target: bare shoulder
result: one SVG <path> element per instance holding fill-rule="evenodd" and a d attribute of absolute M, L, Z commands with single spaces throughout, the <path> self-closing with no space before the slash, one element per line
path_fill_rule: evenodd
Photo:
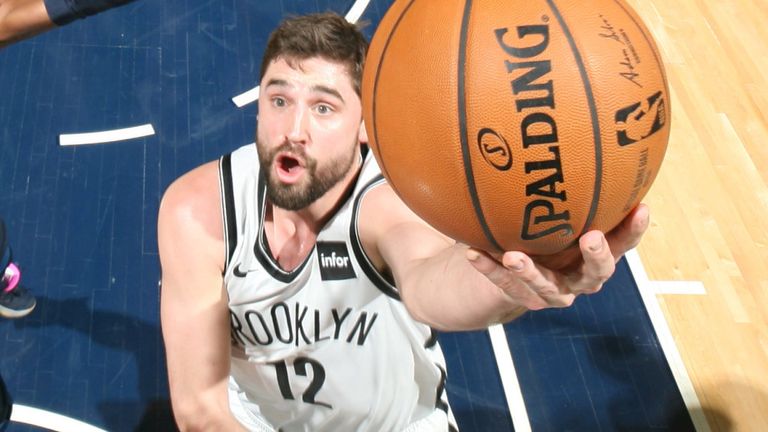
<path fill-rule="evenodd" d="M 384 229 L 388 226 L 409 219 L 418 218 L 403 202 L 397 195 L 388 183 L 384 182 L 374 187 L 366 193 L 362 200 L 360 209 L 361 231 L 369 231 L 373 230 Z"/>
<path fill-rule="evenodd" d="M 182 249 L 186 246 L 198 245 L 193 250 L 202 255 L 207 255 L 218 263 L 220 255 L 223 266 L 223 252 L 212 250 L 217 249 L 220 242 L 223 251 L 223 229 L 222 225 L 218 167 L 217 161 L 212 161 L 198 167 L 181 176 L 170 185 L 165 192 L 161 202 L 158 218 L 158 237 L 161 259 L 170 254 L 181 255 L 191 251 Z"/>
<path fill-rule="evenodd" d="M 198 167 L 186 173 L 173 182 L 164 193 L 160 208 L 161 223 L 165 220 L 176 222 L 184 222 L 188 217 L 201 222 L 205 226 L 221 226 L 221 210 L 218 175 L 218 165 L 216 161 L 212 161 Z"/>

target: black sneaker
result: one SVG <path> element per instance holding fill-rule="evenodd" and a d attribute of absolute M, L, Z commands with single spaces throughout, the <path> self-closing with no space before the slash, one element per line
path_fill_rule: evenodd
<path fill-rule="evenodd" d="M 20 272 L 18 267 L 12 263 L 6 268 L 5 273 L 0 281 L 0 316 L 7 318 L 19 318 L 28 315 L 34 308 L 36 304 L 35 297 L 25 288 L 19 284 Z"/>

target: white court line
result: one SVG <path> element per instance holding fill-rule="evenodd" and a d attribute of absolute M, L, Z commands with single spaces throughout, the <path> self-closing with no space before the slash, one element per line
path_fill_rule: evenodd
<path fill-rule="evenodd" d="M 256 87 L 245 92 L 232 98 L 233 103 L 239 108 L 240 108 L 257 100 L 258 98 L 260 86 L 256 86 Z"/>
<path fill-rule="evenodd" d="M 258 98 L 260 86 L 257 86 L 243 93 L 232 98 L 233 103 L 239 108 L 256 101 Z M 357 0 L 350 9 L 348 13 L 346 14 L 345 19 L 351 23 L 355 23 L 362 15 L 369 4 L 370 0 Z"/>
<path fill-rule="evenodd" d="M 83 145 L 90 144 L 97 144 L 134 139 L 154 135 L 155 132 L 151 124 L 146 124 L 138 126 L 120 129 L 86 133 L 68 134 L 61 134 L 59 137 L 59 142 L 61 146 Z"/>
<path fill-rule="evenodd" d="M 504 329 L 502 325 L 495 325 L 488 328 L 499 372 L 515 432 L 531 432 L 531 427 L 517 375 Z"/>
<path fill-rule="evenodd" d="M 706 291 L 702 282 L 698 281 L 649 281 L 650 287 L 655 294 L 660 295 L 705 295 Z"/>
<path fill-rule="evenodd" d="M 351 23 L 356 23 L 362 15 L 369 4 L 370 0 L 357 0 L 350 9 L 348 13 L 346 14 L 345 19 Z"/>
<path fill-rule="evenodd" d="M 674 377 L 685 404 L 688 410 L 695 428 L 699 432 L 711 432 L 710 427 L 705 417 L 692 383 L 689 377 L 666 320 L 659 305 L 654 286 L 657 282 L 649 281 L 643 265 L 637 252 L 634 248 L 625 254 L 627 261 L 644 303 L 661 346 Z"/>
<path fill-rule="evenodd" d="M 10 421 L 14 422 L 26 424 L 58 432 L 106 432 L 106 431 L 77 420 L 58 414 L 32 407 L 16 404 L 13 405 Z"/>
<path fill-rule="evenodd" d="M 702 410 L 701 406 L 665 318 L 656 298 L 656 294 L 692 294 L 699 295 L 706 294 L 703 284 L 697 281 L 650 281 L 637 253 L 634 249 L 626 253 L 627 261 L 655 331 L 695 428 L 699 432 L 710 432 L 711 430 Z M 515 431 L 530 432 L 531 428 L 520 386 L 503 326 L 497 325 L 488 329 Z"/>

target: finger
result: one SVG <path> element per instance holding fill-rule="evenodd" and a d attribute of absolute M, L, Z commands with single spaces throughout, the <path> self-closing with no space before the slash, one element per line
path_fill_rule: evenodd
<path fill-rule="evenodd" d="M 518 252 L 513 252 L 505 254 L 500 262 L 484 252 L 470 248 L 466 251 L 466 256 L 473 266 L 504 293 L 513 303 L 531 310 L 538 310 L 554 306 L 564 307 L 570 305 L 573 301 L 568 299 L 562 300 L 557 297 L 561 295 L 553 285 L 548 283 L 526 255 Z M 547 298 L 542 297 L 532 286 L 542 291 Z M 550 293 L 556 291 L 556 294 L 547 294 L 548 289 Z"/>
<path fill-rule="evenodd" d="M 495 284 L 498 285 L 504 281 L 507 271 L 498 261 L 490 257 L 487 253 L 470 247 L 466 252 L 466 257 L 470 262 L 474 268 L 484 275 Z"/>
<path fill-rule="evenodd" d="M 507 252 L 503 257 L 502 263 L 517 280 L 523 284 L 545 302 L 545 306 L 554 307 L 566 307 L 571 305 L 575 297 L 569 292 L 564 292 L 554 281 L 551 271 L 539 267 L 534 264 L 530 257 L 520 252 Z"/>
<path fill-rule="evenodd" d="M 518 274 L 524 269 L 524 265 L 521 259 L 504 264 L 487 253 L 473 248 L 469 248 L 466 253 L 466 257 L 470 261 L 474 268 L 484 275 L 491 282 L 509 294 L 512 290 L 519 289 L 521 285 L 525 290 L 529 290 L 526 285 L 522 284 Z M 534 293 L 532 291 L 521 295 L 518 293 L 514 297 L 519 298 L 524 297 L 528 294 Z M 519 255 L 525 257 L 524 253 Z"/>
<path fill-rule="evenodd" d="M 483 275 L 509 298 L 509 300 L 518 305 L 533 310 L 541 309 L 547 306 L 547 303 L 543 300 L 525 284 L 520 282 L 513 274 L 517 267 L 513 266 L 512 272 L 499 261 L 493 258 L 485 252 L 471 248 L 466 251 L 466 257 L 474 268 Z"/>
<path fill-rule="evenodd" d="M 599 231 L 590 231 L 583 235 L 579 240 L 579 245 L 583 258 L 583 262 L 580 274 L 576 280 L 571 280 L 570 289 L 573 294 L 590 294 L 599 291 L 604 283 L 608 280 L 615 270 L 615 260 L 610 247 L 604 235 Z"/>
<path fill-rule="evenodd" d="M 608 243 L 616 261 L 629 250 L 637 246 L 649 225 L 650 210 L 647 205 L 641 203 L 627 215 L 623 221 L 606 235 Z"/>

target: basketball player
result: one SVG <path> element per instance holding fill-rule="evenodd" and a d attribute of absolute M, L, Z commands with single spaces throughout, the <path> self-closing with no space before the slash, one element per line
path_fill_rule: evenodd
<path fill-rule="evenodd" d="M 36 304 L 36 300 L 29 291 L 20 284 L 21 272 L 18 266 L 13 261 L 12 251 L 6 233 L 6 227 L 4 221 L 0 217 L 0 316 L 7 318 L 19 318 L 28 315 L 34 308 Z"/>
<path fill-rule="evenodd" d="M 445 393 L 445 363 L 433 330 L 479 329 L 511 320 L 528 310 L 570 306 L 576 295 L 596 292 L 613 272 L 616 259 L 638 242 L 647 225 L 648 209 L 641 205 L 609 236 L 593 230 L 580 238 L 582 264 L 574 274 L 561 274 L 543 267 L 524 254 L 512 251 L 496 257 L 456 243 L 435 231 L 405 206 L 382 178 L 372 154 L 366 149 L 367 135 L 362 123 L 360 88 L 362 66 L 367 45 L 359 30 L 337 15 L 323 14 L 287 19 L 271 35 L 262 61 L 256 145 L 248 145 L 189 172 L 170 185 L 163 198 L 159 214 L 159 249 L 162 268 L 161 315 L 174 416 L 182 430 L 337 431 L 456 430 Z"/>
<path fill-rule="evenodd" d="M 75 20 L 84 18 L 112 8 L 128 4 L 134 0 L 0 0 L 0 48 L 15 42 L 63 25 L 68 24 Z"/>

